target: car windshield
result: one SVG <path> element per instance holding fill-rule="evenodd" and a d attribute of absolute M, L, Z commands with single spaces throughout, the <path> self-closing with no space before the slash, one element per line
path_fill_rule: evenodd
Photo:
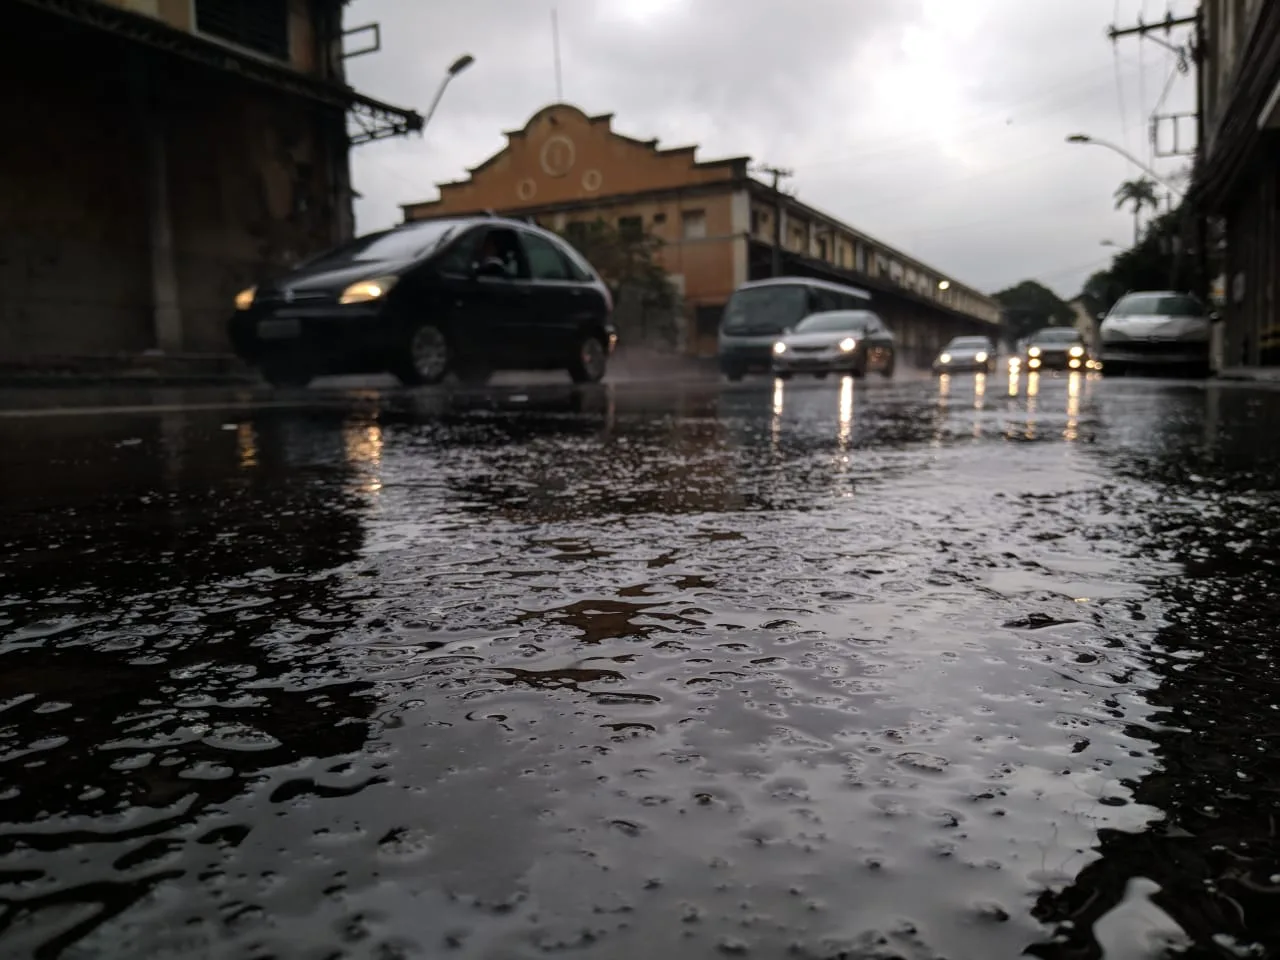
<path fill-rule="evenodd" d="M 991 349 L 991 344 L 986 338 L 980 337 L 960 337 L 954 339 L 948 343 L 945 349 L 949 351 L 979 351 Z"/>
<path fill-rule="evenodd" d="M 1079 341 L 1081 335 L 1073 328 L 1055 328 L 1038 331 L 1029 341 L 1033 344 L 1054 344 L 1073 343 Z"/>
<path fill-rule="evenodd" d="M 796 333 L 834 332 L 864 332 L 870 321 L 869 314 L 862 312 L 843 311 L 814 314 L 804 319 L 795 328 Z"/>
<path fill-rule="evenodd" d="M 1203 308 L 1195 298 L 1186 295 L 1168 294 L 1135 294 L 1123 298 L 1110 310 L 1110 316 L 1118 317 L 1127 316 L 1151 316 L 1198 317 L 1203 315 Z"/>
<path fill-rule="evenodd" d="M 436 221 L 397 228 L 357 238 L 346 245 L 317 258 L 312 264 L 339 264 L 349 262 L 401 262 L 415 259 L 434 249 L 454 232 L 458 224 L 450 221 Z"/>
<path fill-rule="evenodd" d="M 723 324 L 723 330 L 730 333 L 747 334 L 776 334 L 794 325 L 804 317 L 808 306 L 808 288 L 801 285 L 768 285 L 741 289 L 734 293 L 725 309 Z"/>

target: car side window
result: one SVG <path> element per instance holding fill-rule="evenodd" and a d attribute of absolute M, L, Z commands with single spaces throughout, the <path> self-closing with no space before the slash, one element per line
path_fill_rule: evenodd
<path fill-rule="evenodd" d="M 468 275 L 476 259 L 478 246 L 483 230 L 474 228 L 466 233 L 449 246 L 440 256 L 437 261 L 440 272 L 451 275 L 462 276 Z"/>
<path fill-rule="evenodd" d="M 568 281 L 572 279 L 568 262 L 559 249 L 549 240 L 539 235 L 531 233 L 523 233 L 521 237 L 529 264 L 530 274 L 534 280 L 551 281 Z"/>
<path fill-rule="evenodd" d="M 811 312 L 824 312 L 841 310 L 841 298 L 837 293 L 821 288 L 815 288 L 810 291 Z"/>
<path fill-rule="evenodd" d="M 527 260 L 516 231 L 510 228 L 497 227 L 486 230 L 478 247 L 474 261 L 477 265 L 491 259 L 497 259 L 503 263 L 507 279 L 515 280 L 528 279 L 530 274 Z"/>

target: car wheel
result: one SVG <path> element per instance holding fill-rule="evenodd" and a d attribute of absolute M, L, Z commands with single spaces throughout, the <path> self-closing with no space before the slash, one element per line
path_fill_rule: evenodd
<path fill-rule="evenodd" d="M 881 372 L 883 377 L 887 379 L 893 377 L 896 365 L 896 356 L 891 354 L 888 362 Z"/>
<path fill-rule="evenodd" d="M 436 324 L 422 323 L 411 328 L 397 365 L 394 371 L 400 380 L 407 385 L 437 384 L 444 378 L 449 369 L 451 358 L 450 346 L 444 333 Z"/>
<path fill-rule="evenodd" d="M 276 362 L 265 365 L 262 370 L 263 377 L 272 387 L 283 388 L 294 387 L 298 388 L 305 387 L 312 381 L 314 375 L 304 364 L 297 362 Z"/>
<path fill-rule="evenodd" d="M 581 336 L 573 361 L 567 368 L 574 383 L 597 383 L 605 376 L 607 366 L 607 351 L 604 343 L 598 335 L 591 333 Z"/>
<path fill-rule="evenodd" d="M 724 370 L 724 375 L 729 382 L 739 382 L 743 380 L 744 376 L 744 372 L 737 369 Z"/>
<path fill-rule="evenodd" d="M 1104 377 L 1113 377 L 1122 376 L 1128 371 L 1123 363 L 1112 363 L 1104 363 L 1102 373 Z"/>

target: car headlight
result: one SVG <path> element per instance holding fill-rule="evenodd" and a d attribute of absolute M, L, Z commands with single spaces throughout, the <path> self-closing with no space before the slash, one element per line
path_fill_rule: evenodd
<path fill-rule="evenodd" d="M 1040 348 L 1032 346 L 1027 351 L 1028 357 L 1035 358 L 1040 356 L 1041 352 Z"/>
<path fill-rule="evenodd" d="M 983 363 L 987 361 L 988 357 L 987 352 L 978 352 L 975 356 L 975 362 L 979 363 Z"/>
<path fill-rule="evenodd" d="M 1012 368 L 1020 366 L 1020 358 L 1016 357 L 1008 357 L 1008 366 Z"/>
<path fill-rule="evenodd" d="M 1084 348 L 1081 346 L 1074 346 L 1069 350 L 1069 355 L 1074 358 L 1078 358 L 1084 356 Z"/>
<path fill-rule="evenodd" d="M 844 338 L 839 343 L 839 349 L 843 352 L 850 352 L 856 349 L 857 343 L 854 338 Z"/>
<path fill-rule="evenodd" d="M 382 298 L 397 282 L 398 278 L 392 275 L 379 277 L 358 281 L 348 286 L 341 295 L 339 300 L 339 304 L 351 304 L 368 302 Z"/>
<path fill-rule="evenodd" d="M 773 344 L 773 353 L 776 355 L 780 355 L 786 352 L 787 348 L 786 344 L 780 341 Z"/>
<path fill-rule="evenodd" d="M 252 286 L 239 292 L 234 299 L 235 308 L 240 311 L 244 311 L 250 309 L 254 302 L 256 295 L 256 286 Z"/>
<path fill-rule="evenodd" d="M 939 363 L 946 364 L 950 363 L 952 358 L 950 354 L 944 353 L 939 356 Z"/>

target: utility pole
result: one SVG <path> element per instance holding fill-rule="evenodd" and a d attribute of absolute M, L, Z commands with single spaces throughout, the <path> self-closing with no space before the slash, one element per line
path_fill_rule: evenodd
<path fill-rule="evenodd" d="M 1198 158 L 1203 148 L 1204 136 L 1204 85 L 1199 69 L 1204 60 L 1206 39 L 1202 13 L 1198 10 L 1196 14 L 1176 18 L 1170 10 L 1162 20 L 1147 23 L 1139 16 L 1135 25 L 1121 28 L 1113 24 L 1107 32 L 1113 43 L 1123 36 L 1145 37 L 1158 31 L 1162 31 L 1167 39 L 1176 27 L 1192 27 L 1192 37 L 1187 44 L 1177 45 L 1155 36 L 1149 38 L 1174 52 L 1179 58 L 1178 68 L 1185 73 L 1191 63 L 1197 66 L 1196 87 L 1196 109 L 1194 115 L 1197 134 L 1195 152 Z M 1184 208 L 1182 218 L 1184 226 L 1188 215 L 1195 215 L 1195 231 L 1197 238 L 1197 254 L 1202 272 L 1208 276 L 1207 233 L 1204 216 Z M 1183 115 L 1175 115 L 1165 118 L 1156 115 L 1151 118 L 1152 152 L 1159 152 L 1158 129 L 1159 119 L 1171 119 L 1174 126 L 1174 147 L 1172 155 L 1186 155 L 1179 149 L 1178 122 Z M 1173 262 L 1171 269 L 1176 277 L 1181 250 L 1177 256 L 1170 258 Z M 1181 230 L 1178 237 L 1179 246 L 1185 231 Z"/>
<path fill-rule="evenodd" d="M 783 200 L 784 196 L 780 188 L 781 179 L 793 176 L 793 172 L 788 169 L 765 165 L 760 168 L 761 172 L 771 175 L 772 179 L 772 189 L 775 203 L 774 218 L 772 261 L 771 274 L 775 277 L 780 276 L 782 271 L 781 262 L 783 233 L 782 228 L 782 223 L 784 208 Z"/>

